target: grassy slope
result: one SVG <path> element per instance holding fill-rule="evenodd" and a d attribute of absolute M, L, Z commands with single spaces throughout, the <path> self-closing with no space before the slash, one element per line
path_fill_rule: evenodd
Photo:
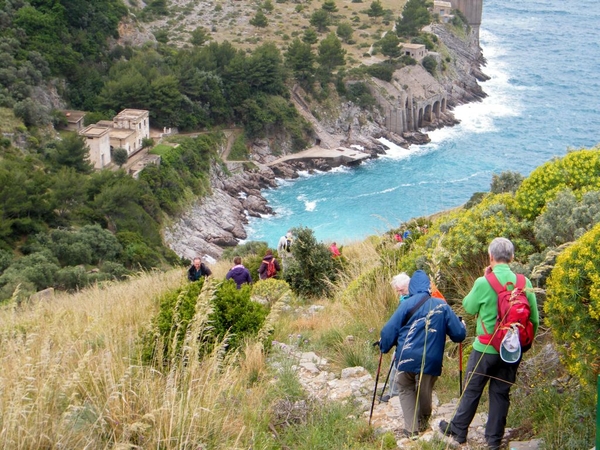
<path fill-rule="evenodd" d="M 64 295 L 17 310 L 9 306 L 0 310 L 0 448 L 146 448 L 293 449 L 334 448 L 363 449 L 396 448 L 395 439 L 389 434 L 376 436 L 362 419 L 351 419 L 355 412 L 348 406 L 296 402 L 305 398 L 288 360 L 279 360 L 276 375 L 271 369 L 278 358 L 277 352 L 272 354 L 268 365 L 260 343 L 248 340 L 241 352 L 225 357 L 215 353 L 203 361 L 176 367 L 167 374 L 141 365 L 139 359 L 139 337 L 157 310 L 160 294 L 187 283 L 181 269 L 165 273 L 144 273 L 128 281 L 71 295 Z M 380 329 L 398 303 L 387 276 L 376 269 L 381 261 L 372 240 L 344 246 L 344 254 L 349 260 L 348 275 L 337 284 L 335 300 L 300 301 L 280 317 L 275 327 L 275 339 L 284 342 L 295 342 L 303 351 L 314 351 L 332 362 L 332 370 L 361 365 L 374 374 L 378 356 L 371 345 L 377 338 Z M 551 382 L 559 373 L 535 362 L 534 353 L 545 348 L 539 344 L 526 358 L 532 362 L 523 370 L 513 396 L 509 426 L 520 427 L 521 437 L 535 435 L 534 423 L 548 423 L 547 428 L 569 433 L 574 414 L 561 414 L 562 409 L 574 409 L 568 398 L 549 391 Z M 448 344 L 444 374 L 435 388 L 442 402 L 456 396 L 458 369 L 455 345 Z M 282 425 L 281 414 L 291 414 L 290 405 L 303 405 L 309 412 L 296 420 L 287 415 Z M 360 274 L 373 273 L 374 286 L 365 292 L 356 282 Z M 221 279 L 228 268 L 224 262 L 214 266 L 215 279 Z M 321 313 L 302 314 L 310 303 L 325 306 Z M 532 418 L 530 403 L 534 400 L 545 407 Z M 445 448 L 440 442 L 415 444 L 423 448 Z"/>
<path fill-rule="evenodd" d="M 219 42 L 230 41 L 236 48 L 251 49 L 266 42 L 274 42 L 283 50 L 296 36 L 301 38 L 305 28 L 310 28 L 310 15 L 322 6 L 323 1 L 294 2 L 290 1 L 279 3 L 274 0 L 272 2 L 274 8 L 272 12 L 265 12 L 269 22 L 266 28 L 257 28 L 249 24 L 262 2 L 243 0 L 211 2 L 198 2 L 186 0 L 172 1 L 169 17 L 146 24 L 152 31 L 167 29 L 170 37 L 169 44 L 181 46 L 186 45 L 189 40 L 190 32 L 200 26 L 208 30 L 212 39 Z M 352 39 L 355 43 L 342 45 L 347 52 L 349 66 L 357 66 L 360 62 L 368 64 L 386 59 L 380 55 L 367 59 L 363 55 L 375 41 L 381 38 L 382 34 L 392 29 L 394 21 L 387 25 L 383 23 L 381 17 L 370 17 L 365 13 L 370 7 L 371 1 L 355 3 L 350 0 L 336 2 L 338 11 L 333 14 L 333 23 L 327 31 L 319 34 L 319 40 L 325 37 L 329 32 L 335 32 L 339 23 L 346 22 L 352 24 L 354 31 Z M 399 16 L 406 1 L 395 2 L 391 0 L 380 0 L 384 10 L 392 10 L 394 19 Z M 358 17 L 358 21 L 352 21 L 352 17 Z"/>

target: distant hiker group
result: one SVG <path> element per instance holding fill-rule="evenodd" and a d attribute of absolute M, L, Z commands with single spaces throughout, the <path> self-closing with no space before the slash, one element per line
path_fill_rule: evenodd
<path fill-rule="evenodd" d="M 476 412 L 485 386 L 489 383 L 489 409 L 485 432 L 488 450 L 501 449 L 509 407 L 509 391 L 515 380 L 523 352 L 529 349 L 539 325 L 539 317 L 535 295 L 530 280 L 513 272 L 508 265 L 514 259 L 514 245 L 507 238 L 495 238 L 488 247 L 489 264 L 483 276 L 478 278 L 462 303 L 465 312 L 476 317 L 476 336 L 467 364 L 464 380 L 460 380 L 461 396 L 456 412 L 450 421 L 442 420 L 439 425 L 440 431 L 460 444 L 467 442 L 468 430 Z M 454 342 L 462 342 L 466 336 L 466 326 L 445 301 L 439 292 L 434 293 L 429 279 L 423 271 L 417 270 L 408 283 L 408 294 L 404 293 L 408 275 L 398 274 L 391 283 L 399 296 L 400 303 L 396 311 L 382 329 L 379 343 L 381 354 L 389 352 L 395 345 L 395 352 L 390 370 L 391 384 L 389 392 L 380 399 L 385 402 L 398 393 L 404 420 L 403 435 L 414 439 L 429 426 L 428 420 L 432 410 L 432 391 L 437 379 L 441 374 L 446 335 Z"/>

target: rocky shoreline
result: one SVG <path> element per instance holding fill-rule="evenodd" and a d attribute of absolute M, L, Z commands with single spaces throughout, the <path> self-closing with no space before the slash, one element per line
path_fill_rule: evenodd
<path fill-rule="evenodd" d="M 163 236 L 166 244 L 181 257 L 191 259 L 199 255 L 206 259 L 219 259 L 225 247 L 237 246 L 238 242 L 248 237 L 244 227 L 249 221 L 249 217 L 264 217 L 275 213 L 261 193 L 263 189 L 278 187 L 277 179 L 294 179 L 299 177 L 299 172 L 328 171 L 338 166 L 325 158 L 299 159 L 268 166 L 268 161 L 259 156 L 253 160 L 254 170 L 243 170 L 243 164 L 235 162 L 226 163 L 231 175 L 226 174 L 222 167 L 216 163 L 212 168 L 211 179 L 212 195 L 199 199 L 171 225 L 164 230 Z M 419 132 L 405 133 L 402 137 L 382 131 L 382 136 L 397 145 L 407 148 L 413 144 L 423 144 L 429 142 L 428 135 Z M 369 154 L 371 160 L 386 152 L 387 147 L 369 135 L 358 141 L 363 151 Z"/>
<path fill-rule="evenodd" d="M 277 158 L 268 140 L 256 140 L 251 147 L 251 163 L 226 162 L 229 174 L 218 164 L 214 164 L 211 177 L 212 195 L 199 199 L 183 214 L 164 230 L 164 242 L 181 257 L 191 259 L 196 256 L 218 259 L 226 247 L 230 247 L 247 238 L 245 228 L 249 217 L 261 217 L 275 213 L 262 195 L 260 190 L 278 187 L 277 179 L 297 179 L 299 171 L 327 171 L 336 166 L 332 160 L 321 158 L 302 158 L 273 164 Z M 291 95 L 298 111 L 318 132 L 319 141 L 324 137 L 330 149 L 339 146 L 350 148 L 359 148 L 375 159 L 388 149 L 378 139 L 382 137 L 405 149 L 414 144 L 421 145 L 429 142 L 428 134 L 421 132 L 405 132 L 400 135 L 391 132 L 384 127 L 385 119 L 377 108 L 367 111 L 351 103 L 340 100 L 334 110 L 318 111 L 318 121 L 298 90 L 294 89 Z M 429 126 L 426 131 L 458 124 L 451 111 L 456 105 L 482 100 L 486 95 L 478 82 L 489 79 L 480 69 L 486 63 L 475 40 L 464 42 L 457 38 L 440 25 L 434 25 L 431 30 L 443 41 L 453 57 L 452 70 L 435 82 L 448 94 L 448 110 Z M 403 68 L 394 74 L 396 84 L 402 84 Z M 415 83 L 415 71 L 419 75 L 420 66 L 411 66 L 411 81 Z M 286 143 L 283 138 L 278 144 L 279 148 L 283 147 L 283 154 L 292 153 L 286 150 Z M 423 70 L 421 76 L 430 84 L 432 78 Z"/>

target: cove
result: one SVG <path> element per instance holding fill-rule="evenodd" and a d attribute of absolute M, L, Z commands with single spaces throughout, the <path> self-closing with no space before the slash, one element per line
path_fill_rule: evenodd
<path fill-rule="evenodd" d="M 386 155 L 355 168 L 341 168 L 327 173 L 303 174 L 297 180 L 280 180 L 278 188 L 262 191 L 276 215 L 251 219 L 246 228 L 249 240 L 266 241 L 272 248 L 289 228 L 302 225 L 313 229 L 317 239 L 342 244 L 385 231 L 407 220 L 464 204 L 474 192 L 488 191 L 493 174 L 511 170 L 527 175 L 536 167 L 556 156 L 562 156 L 570 149 L 595 147 L 600 141 L 600 31 L 596 25 L 600 20 L 600 4 L 591 0 L 572 2 L 545 0 L 520 3 L 485 0 L 480 34 L 481 44 L 487 63 L 482 69 L 491 79 L 481 84 L 488 97 L 481 102 L 458 106 L 454 111 L 460 125 L 430 132 L 431 143 L 406 150 L 392 145 Z"/>

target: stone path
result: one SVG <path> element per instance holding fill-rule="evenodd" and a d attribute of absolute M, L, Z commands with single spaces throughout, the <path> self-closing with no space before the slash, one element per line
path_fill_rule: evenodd
<path fill-rule="evenodd" d="M 298 374 L 300 382 L 309 394 L 316 398 L 338 401 L 348 401 L 352 400 L 358 403 L 363 413 L 364 420 L 368 421 L 371 407 L 374 385 L 374 380 L 370 373 L 362 367 L 344 368 L 339 375 L 328 371 L 328 361 L 313 352 L 302 352 L 293 346 L 278 342 L 272 344 L 297 361 L 294 366 Z M 454 415 L 458 399 L 441 405 L 434 391 L 432 418 L 430 422 L 430 428 L 419 436 L 418 440 L 414 441 L 404 438 L 398 438 L 397 442 L 398 448 L 420 448 L 419 442 L 430 441 L 434 439 L 442 440 L 447 444 L 444 448 L 459 448 L 465 450 L 485 449 L 484 428 L 487 418 L 487 413 L 477 413 L 469 429 L 469 438 L 466 444 L 458 445 L 450 438 L 442 436 L 438 429 L 439 422 L 443 419 L 448 420 Z M 404 424 L 398 397 L 394 397 L 387 403 L 379 402 L 379 395 L 376 396 L 371 423 L 378 432 L 385 432 L 390 431 L 399 437 Z M 510 442 L 509 449 L 513 450 L 537 450 L 541 448 L 541 442 L 537 440 L 523 442 Z M 378 394 L 382 390 L 385 379 L 380 376 L 377 390 Z"/>

